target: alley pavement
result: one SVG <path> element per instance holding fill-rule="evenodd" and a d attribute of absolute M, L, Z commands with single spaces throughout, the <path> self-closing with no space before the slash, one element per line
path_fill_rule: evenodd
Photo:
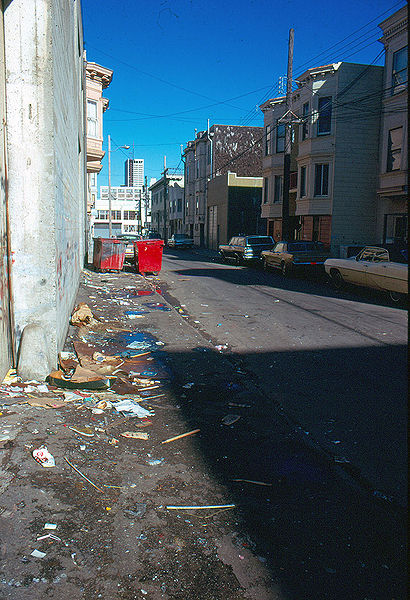
<path fill-rule="evenodd" d="M 398 600 L 405 597 L 404 511 L 386 498 L 372 496 L 353 482 L 340 467 L 310 444 L 303 430 L 294 426 L 276 403 L 269 400 L 238 359 L 210 337 L 207 341 L 191 321 L 183 303 L 173 306 L 161 288 L 161 276 L 144 278 L 130 269 L 120 273 L 96 273 L 85 269 L 77 300 L 90 308 L 92 317 L 80 327 L 70 325 L 61 364 L 65 367 L 66 378 L 52 380 L 59 387 L 41 382 L 18 382 L 10 375 L 0 388 L 0 439 L 2 476 L 0 486 L 0 599 L 36 600 L 41 598 L 127 600 L 140 598 L 174 600 L 345 600 Z M 33 457 L 45 445 L 52 467 Z M 71 371 L 77 370 L 77 385 L 69 385 Z"/>

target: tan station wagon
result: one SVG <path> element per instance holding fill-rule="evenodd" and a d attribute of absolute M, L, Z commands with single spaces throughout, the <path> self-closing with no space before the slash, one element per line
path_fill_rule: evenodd
<path fill-rule="evenodd" d="M 367 246 L 357 256 L 346 259 L 338 258 L 333 258 L 325 260 L 325 269 L 335 287 L 340 289 L 344 282 L 389 292 L 393 300 L 398 300 L 408 293 L 408 267 L 407 250 L 394 247 L 385 247 Z"/>

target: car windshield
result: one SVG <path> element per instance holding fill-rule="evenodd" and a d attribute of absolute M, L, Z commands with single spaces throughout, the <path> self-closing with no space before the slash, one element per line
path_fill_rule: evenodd
<path fill-rule="evenodd" d="M 256 245 L 261 244 L 269 244 L 273 245 L 273 239 L 269 236 L 257 236 L 253 237 L 248 237 L 247 239 L 247 243 L 252 245 L 252 244 Z"/>
<path fill-rule="evenodd" d="M 323 251 L 324 247 L 322 242 L 300 242 L 296 243 L 288 243 L 288 252 L 300 252 L 319 251 Z"/>
<path fill-rule="evenodd" d="M 186 239 L 186 236 L 183 234 L 174 234 L 174 239 Z"/>

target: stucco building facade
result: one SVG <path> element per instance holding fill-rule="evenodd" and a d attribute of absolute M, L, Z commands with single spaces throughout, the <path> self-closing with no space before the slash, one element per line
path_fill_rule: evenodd
<path fill-rule="evenodd" d="M 404 6 L 379 25 L 383 33 L 380 39 L 385 48 L 385 65 L 383 83 L 381 129 L 380 135 L 379 176 L 377 194 L 377 236 L 379 241 L 390 243 L 407 243 L 408 237 L 408 80 L 408 7 Z"/>
<path fill-rule="evenodd" d="M 2 287 L 6 286 L 9 302 L 9 331 L 5 338 L 2 327 L 0 335 L 8 348 L 0 360 L 0 376 L 13 363 L 24 378 L 44 378 L 57 362 L 57 355 L 64 343 L 83 265 L 87 233 L 86 218 L 85 78 L 83 52 L 83 39 L 80 1 L 52 0 L 14 0 L 3 4 L 2 33 L 4 44 L 4 62 L 2 99 L 4 151 L 7 155 L 7 171 L 2 167 L 2 199 L 0 221 L 5 226 L 8 260 L 4 261 L 7 268 L 1 275 Z"/>
<path fill-rule="evenodd" d="M 378 173 L 378 155 L 383 67 L 340 62 L 309 69 L 298 78 L 297 88 L 292 93 L 292 110 L 298 121 L 292 132 L 292 155 L 291 168 L 295 173 L 291 180 L 290 212 L 294 219 L 296 239 L 319 240 L 330 246 L 333 254 L 338 255 L 348 246 L 377 242 L 375 196 Z M 278 183 L 283 164 L 283 145 L 281 141 L 285 134 L 279 120 L 286 111 L 284 99 L 278 98 L 261 105 L 265 118 L 265 146 L 268 153 L 264 159 L 264 185 L 262 215 L 275 222 L 275 229 L 268 224 L 268 232 L 277 239 L 281 232 L 281 212 L 282 192 Z"/>

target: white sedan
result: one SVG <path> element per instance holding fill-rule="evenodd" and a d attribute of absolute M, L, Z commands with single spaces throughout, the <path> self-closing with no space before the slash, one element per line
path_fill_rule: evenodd
<path fill-rule="evenodd" d="M 346 259 L 338 258 L 327 259 L 324 264 L 326 271 L 335 287 L 340 288 L 344 282 L 389 292 L 393 300 L 397 300 L 408 293 L 408 275 L 407 250 L 400 250 L 395 247 L 387 247 L 366 246 L 357 256 Z"/>

